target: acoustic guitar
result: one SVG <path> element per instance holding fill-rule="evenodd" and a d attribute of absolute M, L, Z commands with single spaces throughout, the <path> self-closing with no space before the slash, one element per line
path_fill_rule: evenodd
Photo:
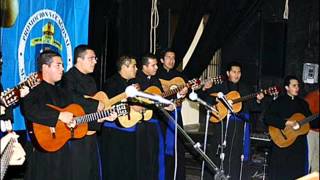
<path fill-rule="evenodd" d="M 163 89 L 168 89 L 163 92 L 161 92 L 161 91 L 158 87 L 154 86 L 151 86 L 147 88 L 147 89 L 143 91 L 147 93 L 159 95 L 163 97 L 168 97 L 176 94 L 184 88 L 186 87 L 188 88 L 201 86 L 207 81 L 212 81 L 214 85 L 223 83 L 222 76 L 218 76 L 203 81 L 199 79 L 195 79 L 189 80 L 186 84 L 183 79 L 184 78 L 178 77 L 176 77 L 172 79 L 167 81 L 167 80 L 160 79 L 160 81 L 163 87 L 166 87 Z M 144 117 L 152 117 L 152 110 L 147 109 Z M 148 120 L 150 119 L 144 118 L 144 120 Z"/>
<path fill-rule="evenodd" d="M 260 90 L 259 92 L 251 94 L 241 97 L 238 91 L 232 91 L 225 95 L 226 99 L 231 102 L 233 110 L 235 113 L 239 112 L 242 108 L 242 102 L 245 101 L 252 99 L 256 97 L 258 93 L 262 93 L 266 95 L 277 96 L 279 93 L 279 88 L 276 86 L 272 86 L 274 87 L 268 87 L 270 88 L 264 90 Z M 228 109 L 227 108 L 223 103 L 219 101 L 215 106 L 215 107 L 219 113 L 213 112 L 211 113 L 214 114 L 210 117 L 210 121 L 214 123 L 217 123 L 221 121 L 225 118 L 228 113 Z M 213 93 L 209 95 L 215 97 L 217 94 L 218 93 Z"/>
<path fill-rule="evenodd" d="M 48 127 L 48 126 L 32 122 L 33 132 L 35 137 L 40 147 L 44 150 L 49 152 L 53 152 L 58 150 L 70 139 L 78 139 L 82 138 L 87 134 L 88 128 L 88 123 L 100 119 L 110 116 L 111 113 L 116 112 L 120 116 L 127 114 L 127 108 L 125 104 L 120 104 L 113 106 L 107 110 L 95 112 L 96 113 L 85 114 L 85 112 L 81 106 L 77 104 L 71 104 L 64 108 L 62 108 L 52 105 L 48 104 L 46 105 L 60 112 L 69 112 L 73 113 L 74 117 L 74 121 L 76 125 L 74 128 L 69 127 L 69 126 L 58 119 L 57 123 L 55 127 Z"/>
<path fill-rule="evenodd" d="M 140 121 L 143 117 L 144 113 L 138 112 L 137 112 L 131 107 L 129 107 L 129 113 L 125 115 L 118 116 L 118 120 L 120 125 L 125 128 L 128 128 L 133 126 Z M 105 110 L 109 108 L 113 105 L 121 101 L 126 98 L 127 98 L 127 94 L 124 92 L 113 97 L 114 98 L 109 99 L 106 93 L 100 91 L 95 94 L 95 95 L 91 97 L 89 96 L 84 96 L 87 98 L 91 98 L 100 101 L 104 104 L 105 108 Z M 145 114 L 144 118 L 149 118 L 150 120 L 149 114 Z"/>
<path fill-rule="evenodd" d="M 306 118 L 303 114 L 299 113 L 295 113 L 287 120 L 290 121 L 295 121 L 299 124 L 298 125 L 297 127 L 291 127 L 287 126 L 283 129 L 281 129 L 271 126 L 268 127 L 269 133 L 272 140 L 278 147 L 283 148 L 287 147 L 293 144 L 298 136 L 306 134 L 309 132 L 310 128 L 309 122 L 319 118 L 319 114 L 316 114 L 309 116 Z"/>
<path fill-rule="evenodd" d="M 27 79 L 19 83 L 18 85 L 11 89 L 9 89 L 1 93 L 0 102 L 2 106 L 8 107 L 12 105 L 13 105 L 19 101 L 21 97 L 20 94 L 20 89 L 24 87 L 25 86 L 30 87 L 28 88 L 32 89 L 37 86 L 41 82 L 42 78 L 40 73 L 32 73 Z"/>
<path fill-rule="evenodd" d="M 184 88 L 186 84 L 183 78 L 179 77 L 175 77 L 174 79 L 168 80 L 160 79 L 161 84 L 164 91 L 164 92 L 175 89 L 179 88 L 180 90 Z M 200 87 L 206 83 L 208 81 L 214 82 L 212 83 L 215 84 L 220 84 L 223 82 L 223 78 L 220 74 L 219 76 L 214 77 L 203 80 L 199 79 L 192 79 L 191 82 L 194 82 L 193 87 Z M 187 83 L 188 84 L 190 81 Z"/>

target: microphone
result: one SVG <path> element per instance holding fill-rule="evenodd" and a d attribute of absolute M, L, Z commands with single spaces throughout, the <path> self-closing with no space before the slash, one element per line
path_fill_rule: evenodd
<path fill-rule="evenodd" d="M 214 112 L 218 114 L 219 112 L 214 108 L 203 100 L 199 98 L 197 94 L 195 92 L 191 92 L 189 95 L 189 97 L 192 101 L 196 101 L 203 105 L 212 112 Z"/>
<path fill-rule="evenodd" d="M 218 98 L 218 99 L 222 100 L 224 105 L 226 106 L 229 111 L 230 109 L 230 112 L 234 113 L 232 105 L 231 105 L 225 97 L 223 93 L 221 92 L 220 92 L 217 94 Z"/>
<path fill-rule="evenodd" d="M 139 91 L 133 86 L 128 86 L 125 91 L 125 93 L 126 93 L 128 97 L 138 97 L 136 96 L 146 98 L 156 101 L 160 103 L 167 104 L 167 105 L 174 104 L 171 101 L 164 98 L 158 95 L 154 95 L 146 93 Z"/>

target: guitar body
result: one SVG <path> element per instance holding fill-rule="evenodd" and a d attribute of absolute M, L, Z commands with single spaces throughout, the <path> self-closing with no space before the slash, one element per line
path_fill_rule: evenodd
<path fill-rule="evenodd" d="M 107 94 L 102 91 L 97 92 L 94 96 L 91 97 L 91 98 L 102 102 L 104 104 L 105 108 L 105 109 L 110 107 L 114 104 L 112 104 L 109 102 L 109 98 L 108 98 Z"/>
<path fill-rule="evenodd" d="M 94 96 L 87 98 L 91 98 L 100 101 L 104 104 L 105 108 L 105 110 L 109 108 L 113 105 L 126 98 L 127 97 L 125 93 L 122 93 L 110 99 L 108 98 L 107 94 L 102 91 L 98 91 Z M 118 120 L 121 126 L 125 127 L 123 128 L 128 128 L 133 126 L 137 123 L 143 118 L 143 115 L 139 112 L 137 112 L 131 108 L 130 109 L 129 115 L 121 116 L 118 117 Z M 151 92 L 152 90 L 156 91 L 156 87 L 154 88 L 150 88 Z M 145 116 L 144 117 L 149 117 L 149 115 Z M 151 113 L 151 117 L 148 119 L 151 119 L 152 115 Z M 159 88 L 160 94 L 161 92 Z"/>
<path fill-rule="evenodd" d="M 218 114 L 214 112 L 212 114 L 214 115 L 210 117 L 210 121 L 214 123 L 217 123 L 221 121 L 227 116 L 228 112 L 228 110 L 222 102 L 220 102 L 215 105 L 217 110 L 220 113 Z M 226 95 L 226 99 L 232 101 L 232 100 L 240 98 L 240 94 L 236 91 L 231 91 Z M 242 102 L 238 102 L 233 104 L 232 105 L 233 109 L 236 113 L 240 111 L 242 108 Z M 209 94 L 212 96 L 216 95 L 216 93 L 212 93 L 214 94 Z"/>
<path fill-rule="evenodd" d="M 127 96 L 125 92 L 117 95 L 110 99 L 108 97 L 106 93 L 102 91 L 97 92 L 94 96 L 86 96 L 85 94 L 85 98 L 89 98 L 99 101 L 103 103 L 105 107 L 104 106 L 104 110 L 106 110 L 110 108 L 112 106 L 126 98 L 127 98 Z"/>
<path fill-rule="evenodd" d="M 86 123 L 82 124 L 78 124 L 75 128 L 74 126 L 73 133 L 71 130 L 66 124 L 59 120 L 58 119 L 56 126 L 52 128 L 47 126 L 36 123 L 32 123 L 33 129 L 34 134 L 40 147 L 49 152 L 54 152 L 60 149 L 70 138 L 77 139 L 83 138 L 86 134 L 88 130 L 88 124 Z M 47 105 L 52 108 L 61 112 L 65 112 L 65 111 L 73 113 L 75 117 L 84 115 L 85 113 L 83 109 L 80 105 L 74 104 L 72 104 L 64 108 L 60 108 L 52 105 Z M 54 133 L 53 131 L 54 128 Z"/>
<path fill-rule="evenodd" d="M 149 87 L 143 91 L 150 94 L 162 95 L 161 94 L 162 92 L 161 91 L 158 87 L 154 86 L 151 86 Z"/>
<path fill-rule="evenodd" d="M 185 82 L 183 78 L 179 77 L 176 77 L 170 80 L 168 80 L 160 79 L 161 84 L 164 91 L 166 91 L 170 90 L 174 88 L 176 88 L 185 84 Z"/>
<path fill-rule="evenodd" d="M 309 131 L 310 127 L 309 123 L 307 123 L 303 125 L 297 130 L 292 129 L 294 128 L 289 127 L 285 127 L 285 129 L 279 129 L 275 127 L 271 126 L 268 127 L 270 136 L 272 140 L 278 147 L 283 148 L 287 147 L 294 143 L 294 142 L 298 136 L 306 134 Z M 294 121 L 298 122 L 304 120 L 305 118 L 305 116 L 303 114 L 299 113 L 295 113 L 287 120 L 290 121 Z"/>

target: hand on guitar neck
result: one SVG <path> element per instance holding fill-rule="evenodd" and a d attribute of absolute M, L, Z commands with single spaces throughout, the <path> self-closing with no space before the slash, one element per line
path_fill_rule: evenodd
<path fill-rule="evenodd" d="M 188 87 L 185 87 L 183 88 L 178 92 L 177 97 L 178 99 L 185 98 L 186 94 L 187 96 L 188 91 Z"/>
<path fill-rule="evenodd" d="M 279 88 L 275 86 L 271 87 L 270 87 L 264 90 L 260 90 L 259 92 L 250 94 L 245 96 L 243 96 L 241 97 L 240 93 L 236 91 L 231 91 L 227 94 L 225 96 L 226 99 L 232 107 L 233 111 L 236 113 L 238 113 L 242 108 L 242 102 L 250 99 L 257 98 L 257 100 L 261 100 L 264 96 L 264 94 L 274 96 L 278 94 L 279 92 Z M 211 115 L 210 121 L 214 123 L 220 122 L 222 120 L 227 116 L 228 112 L 228 108 L 223 103 L 219 101 L 218 104 L 215 105 L 217 110 L 219 111 L 219 114 L 215 113 L 214 112 L 212 117 Z M 210 96 L 212 96 L 216 97 L 218 93 L 211 93 Z"/>

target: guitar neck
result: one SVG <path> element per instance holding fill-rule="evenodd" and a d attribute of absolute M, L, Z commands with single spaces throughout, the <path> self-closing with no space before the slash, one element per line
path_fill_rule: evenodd
<path fill-rule="evenodd" d="M 104 110 L 105 111 L 100 111 L 93 113 L 88 114 L 78 117 L 75 118 L 76 124 L 79 124 L 91 122 L 93 121 L 107 117 L 111 115 L 111 113 L 115 113 L 114 112 L 118 113 L 118 116 L 124 114 L 126 114 L 126 109 L 123 104 L 119 106 L 114 106 L 110 109 Z"/>
<path fill-rule="evenodd" d="M 201 86 L 207 83 L 208 82 L 212 82 L 214 86 L 215 85 L 220 84 L 223 82 L 223 79 L 221 75 L 218 76 L 214 77 L 212 77 L 208 78 L 202 81 L 201 82 Z"/>
<path fill-rule="evenodd" d="M 232 100 L 234 104 L 235 103 L 236 103 L 249 100 L 254 98 L 256 97 L 258 93 L 262 93 L 266 95 L 266 94 L 270 94 L 271 93 L 267 90 L 262 90 L 259 92 L 254 93 L 241 97 L 234 100 Z"/>
<path fill-rule="evenodd" d="M 254 94 L 251 94 L 238 98 L 234 100 L 232 100 L 234 104 L 235 103 L 242 102 L 243 101 L 247 101 L 248 100 L 256 97 L 257 93 L 252 93 Z"/>
<path fill-rule="evenodd" d="M 301 126 L 314 120 L 318 118 L 319 114 L 315 114 L 310 116 L 309 116 L 301 121 L 298 122 L 300 126 Z"/>

